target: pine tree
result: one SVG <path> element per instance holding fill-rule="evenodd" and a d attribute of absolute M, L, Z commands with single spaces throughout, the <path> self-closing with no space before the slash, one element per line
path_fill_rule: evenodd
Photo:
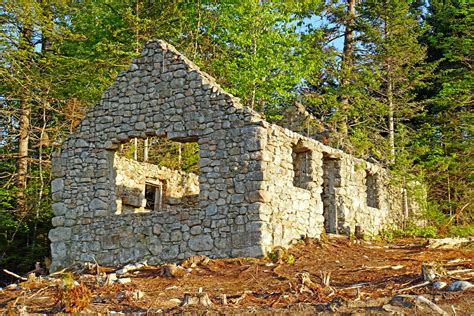
<path fill-rule="evenodd" d="M 428 45 L 428 61 L 436 65 L 434 84 L 424 91 L 424 97 L 429 100 L 426 115 L 415 122 L 415 127 L 421 131 L 418 138 L 419 156 L 419 163 L 425 167 L 430 186 L 430 195 L 445 214 L 456 215 L 457 222 L 472 222 L 474 198 L 472 191 L 473 184 L 472 169 L 473 144 L 472 137 L 473 117 L 472 113 L 474 82 L 472 57 L 474 52 L 472 35 L 474 31 L 472 10 L 466 1 L 451 0 L 447 1 L 429 0 L 427 21 L 430 28 L 425 40 Z"/>
<path fill-rule="evenodd" d="M 423 28 L 419 24 L 415 16 L 410 9 L 410 1 L 406 0 L 399 1 L 389 0 L 379 1 L 367 0 L 362 2 L 359 10 L 360 14 L 357 21 L 363 50 L 360 56 L 360 67 L 364 74 L 368 90 L 379 106 L 380 113 L 384 118 L 379 124 L 380 132 L 388 136 L 389 153 L 384 156 L 391 164 L 395 162 L 397 147 L 396 139 L 397 125 L 404 126 L 414 115 L 422 110 L 419 103 L 415 102 L 415 88 L 422 84 L 424 79 L 430 74 L 423 64 L 426 50 L 418 41 L 423 32 Z"/>

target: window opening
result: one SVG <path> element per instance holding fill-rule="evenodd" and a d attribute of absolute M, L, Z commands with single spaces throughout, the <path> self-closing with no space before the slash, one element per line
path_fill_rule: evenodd
<path fill-rule="evenodd" d="M 293 167 L 294 171 L 293 186 L 302 188 L 306 190 L 308 183 L 312 181 L 311 166 L 311 162 L 312 156 L 311 151 L 307 148 L 301 147 L 303 148 L 293 147 Z"/>
<path fill-rule="evenodd" d="M 376 174 L 372 174 L 366 173 L 366 186 L 367 202 L 367 206 L 374 208 L 379 208 L 378 193 L 377 175 Z"/>
<path fill-rule="evenodd" d="M 197 137 L 191 137 L 171 140 L 164 137 L 150 137 L 146 139 L 131 140 L 126 142 L 116 151 L 114 160 L 116 193 L 116 214 L 122 214 L 146 212 L 168 209 L 184 209 L 197 207 L 199 200 L 199 168 L 200 150 Z M 137 161 L 134 153 L 138 152 Z"/>
<path fill-rule="evenodd" d="M 145 209 L 149 210 L 153 210 L 153 211 L 161 209 L 163 204 L 163 184 L 154 182 L 155 183 L 147 182 L 145 184 L 145 200 L 146 202 Z"/>

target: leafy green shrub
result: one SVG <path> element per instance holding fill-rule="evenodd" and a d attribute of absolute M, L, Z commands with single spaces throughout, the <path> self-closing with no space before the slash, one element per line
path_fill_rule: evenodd
<path fill-rule="evenodd" d="M 286 263 L 292 265 L 294 264 L 296 259 L 295 259 L 294 255 L 290 254 L 289 253 L 286 259 Z"/>
<path fill-rule="evenodd" d="M 403 229 L 394 229 L 396 230 L 386 232 L 385 234 L 392 234 L 392 240 L 393 238 L 394 237 L 411 237 L 436 238 L 438 235 L 438 229 L 434 226 L 421 226 L 409 225 L 407 228 Z"/>
<path fill-rule="evenodd" d="M 474 236 L 474 224 L 469 224 L 471 225 L 450 226 L 448 232 L 449 236 L 458 237 L 465 237 Z"/>
<path fill-rule="evenodd" d="M 393 241 L 395 235 L 393 230 L 382 230 L 384 231 L 380 232 L 379 237 L 381 241 L 389 242 L 389 243 Z"/>
<path fill-rule="evenodd" d="M 438 230 L 436 227 L 432 226 L 424 226 L 420 227 L 416 227 L 416 228 L 412 230 L 413 237 L 433 238 L 436 238 L 438 234 L 437 235 Z"/>
<path fill-rule="evenodd" d="M 427 205 L 426 209 L 424 213 L 424 216 L 430 225 L 438 226 L 447 225 L 449 221 L 449 220 L 448 216 L 441 211 L 438 204 L 433 202 L 428 202 Z"/>

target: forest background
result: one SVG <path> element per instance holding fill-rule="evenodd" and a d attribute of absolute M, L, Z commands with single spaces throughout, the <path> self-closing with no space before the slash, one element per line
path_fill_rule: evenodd
<path fill-rule="evenodd" d="M 244 104 L 263 114 L 269 121 L 278 123 L 287 109 L 298 102 L 316 118 L 308 124 L 325 135 L 324 142 L 365 159 L 379 162 L 389 168 L 402 184 L 417 183 L 426 189 L 427 202 L 425 212 L 430 230 L 422 230 L 420 234 L 474 235 L 473 218 L 472 110 L 473 106 L 473 8 L 464 0 L 321 0 L 280 1 L 260 0 L 217 1 L 196 0 L 1 0 L 0 137 L 0 266 L 21 272 L 31 270 L 36 262 L 49 255 L 48 233 L 52 216 L 50 191 L 51 155 L 74 129 L 88 109 L 99 101 L 102 93 L 139 53 L 144 42 L 150 39 L 162 39 L 172 44 L 218 81 L 226 90 L 239 97 Z M 196 160 L 195 148 L 182 148 L 171 142 L 158 142 L 150 149 L 155 160 L 170 167 L 191 170 Z M 137 152 L 138 142 L 127 145 L 129 156 Z M 409 226 L 404 229 L 416 233 L 418 228 Z M 169 158 L 180 152 L 180 160 Z"/>

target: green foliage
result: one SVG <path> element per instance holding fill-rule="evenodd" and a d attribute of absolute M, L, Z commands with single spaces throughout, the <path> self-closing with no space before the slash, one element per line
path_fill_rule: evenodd
<path fill-rule="evenodd" d="M 276 263 L 282 263 L 284 262 L 288 264 L 294 264 L 296 260 L 296 259 L 293 254 L 288 253 L 287 249 L 286 249 L 282 247 L 275 247 L 268 253 L 267 254 L 268 259 Z"/>
<path fill-rule="evenodd" d="M 294 255 L 290 254 L 289 253 L 286 259 L 286 263 L 292 265 L 295 263 L 296 259 Z"/>
<path fill-rule="evenodd" d="M 394 236 L 399 237 L 415 237 L 430 238 L 434 238 L 438 237 L 438 230 L 436 227 L 432 226 L 421 226 L 411 225 L 406 228 L 407 229 L 401 230 L 397 230 L 394 232 Z"/>
<path fill-rule="evenodd" d="M 279 257 L 279 253 L 275 251 L 271 251 L 267 253 L 267 256 L 269 260 L 273 262 L 277 262 L 280 258 Z"/>
<path fill-rule="evenodd" d="M 147 162 L 153 164 L 176 170 L 182 170 L 188 172 L 199 173 L 199 146 L 197 142 L 182 143 L 168 140 L 167 138 L 153 137 L 148 139 L 149 144 L 148 155 L 149 157 Z M 136 147 L 133 140 L 130 141 L 122 145 L 122 146 L 118 154 L 130 159 L 134 158 L 134 152 L 137 151 L 137 161 L 143 161 L 144 157 L 144 140 L 138 139 Z"/>
<path fill-rule="evenodd" d="M 428 202 L 427 207 L 425 211 L 425 218 L 428 222 L 428 224 L 437 226 L 438 227 L 442 226 L 447 224 L 449 220 L 449 217 L 441 211 L 437 203 L 433 202 Z"/>
<path fill-rule="evenodd" d="M 394 231 L 390 230 L 384 230 L 380 232 L 379 235 L 374 238 L 377 240 L 379 240 L 391 243 L 393 240 L 395 236 Z"/>
<path fill-rule="evenodd" d="M 474 52 L 472 43 L 473 21 L 472 11 L 466 1 L 448 1 L 430 0 L 426 20 L 430 28 L 429 33 L 422 39 L 428 46 L 428 61 L 436 66 L 436 75 L 431 86 L 419 93 L 427 100 L 426 113 L 414 123 L 419 132 L 416 138 L 418 164 L 426 171 L 426 176 L 429 187 L 429 195 L 443 213 L 455 216 L 456 224 L 463 224 L 472 223 L 474 199 L 472 192 L 474 176 L 467 170 L 472 170 L 472 156 L 474 147 L 472 133 L 472 92 L 474 88 L 474 77 L 472 73 L 472 56 Z"/>
<path fill-rule="evenodd" d="M 244 104 L 259 111 L 273 115 L 275 109 L 281 108 L 285 103 L 295 98 L 296 87 L 301 81 L 307 71 L 315 68 L 318 58 L 309 58 L 310 50 L 307 42 L 301 40 L 302 35 L 295 31 L 297 26 L 302 24 L 304 19 L 303 13 L 304 7 L 296 4 L 292 6 L 266 1 L 239 1 L 237 2 L 213 2 L 209 5 L 205 6 L 203 14 L 208 18 L 208 24 L 203 29 L 203 33 L 215 47 L 213 54 L 207 63 L 209 71 L 228 91 L 241 98 Z M 318 2 L 313 1 L 315 9 Z"/>
<path fill-rule="evenodd" d="M 474 236 L 474 224 L 466 225 L 452 225 L 448 226 L 448 230 L 443 234 L 439 234 L 441 226 L 435 226 L 431 225 L 423 226 L 418 226 L 413 224 L 409 224 L 405 229 L 401 229 L 385 230 L 379 233 L 379 235 L 375 238 L 381 240 L 388 242 L 392 242 L 396 238 L 412 238 L 416 237 L 425 238 L 431 238 L 454 237 L 465 237 Z"/>
<path fill-rule="evenodd" d="M 8 211 L 0 211 L 0 230 L 3 234 L 0 234 L 0 266 L 10 269 L 20 273 L 26 272 L 32 270 L 36 262 L 43 262 L 45 257 L 49 255 L 49 249 L 48 232 L 51 227 L 51 216 L 46 212 L 41 212 L 41 216 L 37 219 L 33 216 L 20 220 L 14 216 Z M 36 223 L 36 232 L 35 229 L 35 221 Z"/>
<path fill-rule="evenodd" d="M 471 225 L 465 225 L 453 226 L 449 227 L 449 231 L 448 234 L 449 236 L 460 237 L 467 237 L 474 236 L 474 224 L 469 224 Z"/>

